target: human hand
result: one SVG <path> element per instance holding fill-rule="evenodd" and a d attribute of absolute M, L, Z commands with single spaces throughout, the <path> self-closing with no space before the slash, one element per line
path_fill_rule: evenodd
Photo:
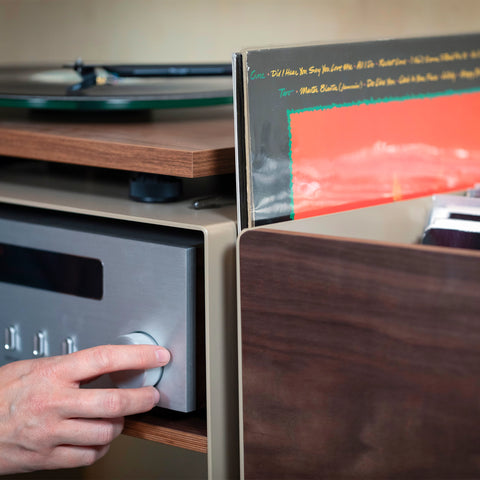
<path fill-rule="evenodd" d="M 103 374 L 124 370 L 142 370 L 166 365 L 170 358 L 169 351 L 161 347 L 148 345 L 106 345 L 76 352 L 69 355 L 13 362 L 0 368 L 0 475 L 38 470 L 69 468 L 90 465 L 107 453 L 110 443 L 122 432 L 124 416 L 147 411 L 154 407 L 159 399 L 159 393 L 153 386 L 131 389 L 79 389 L 80 385 Z"/>

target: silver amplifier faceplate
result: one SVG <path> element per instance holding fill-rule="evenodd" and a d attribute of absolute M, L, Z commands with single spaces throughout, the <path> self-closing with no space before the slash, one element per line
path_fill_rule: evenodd
<path fill-rule="evenodd" d="M 144 332 L 171 351 L 172 360 L 164 369 L 162 377 L 157 386 L 161 395 L 159 406 L 188 413 L 196 408 L 196 315 L 197 263 L 201 254 L 202 234 L 129 222 L 109 221 L 72 214 L 67 215 L 20 207 L 0 207 L 0 326 L 5 337 L 0 360 L 2 364 L 15 360 L 62 354 L 98 345 L 114 343 L 117 337 L 135 332 Z"/>

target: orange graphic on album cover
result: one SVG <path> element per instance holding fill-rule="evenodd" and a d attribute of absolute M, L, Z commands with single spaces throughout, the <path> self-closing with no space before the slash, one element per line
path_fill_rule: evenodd
<path fill-rule="evenodd" d="M 467 189 L 480 181 L 480 136 L 478 123 L 480 116 L 480 92 L 453 92 L 365 102 L 289 112 L 290 151 L 293 213 L 296 219 L 321 214 L 443 192 Z"/>

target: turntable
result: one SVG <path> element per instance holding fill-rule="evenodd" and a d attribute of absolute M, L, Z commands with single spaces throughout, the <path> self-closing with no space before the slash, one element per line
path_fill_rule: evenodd
<path fill-rule="evenodd" d="M 16 107 L 36 109 L 81 110 L 135 110 L 201 106 L 232 103 L 231 64 L 155 65 L 112 65 L 86 64 L 79 58 L 71 65 L 57 66 L 14 66 L 0 68 L 0 107 Z"/>

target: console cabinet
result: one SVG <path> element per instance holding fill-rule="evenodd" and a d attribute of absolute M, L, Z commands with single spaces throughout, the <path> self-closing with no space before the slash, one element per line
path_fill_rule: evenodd
<path fill-rule="evenodd" d="M 234 205 L 196 211 L 191 205 L 195 195 L 207 195 L 224 182 L 229 182 L 234 169 L 233 115 L 231 106 L 144 112 L 101 112 L 93 115 L 89 112 L 32 112 L 16 109 L 0 109 L 0 203 L 143 223 L 164 228 L 195 230 L 203 236 L 203 252 L 204 304 L 199 306 L 205 319 L 203 356 L 197 359 L 205 373 L 205 394 L 202 408 L 192 414 L 180 414 L 158 410 L 126 419 L 125 433 L 136 438 L 157 442 L 156 455 L 142 454 L 153 449 L 129 442 L 127 451 L 117 455 L 117 462 L 135 458 L 144 478 L 156 478 L 166 471 L 167 478 L 178 478 L 175 472 L 193 470 L 187 478 L 237 478 L 239 470 L 238 449 L 238 426 L 235 250 L 237 234 Z M 182 177 L 186 187 L 185 194 L 179 201 L 162 204 L 139 203 L 129 199 L 128 171 Z M 111 478 L 112 472 L 94 466 L 94 478 Z M 170 446 L 182 448 L 183 455 L 172 453 Z M 200 469 L 187 468 L 191 458 Z M 172 467 L 164 471 L 163 466 L 171 462 Z"/>

